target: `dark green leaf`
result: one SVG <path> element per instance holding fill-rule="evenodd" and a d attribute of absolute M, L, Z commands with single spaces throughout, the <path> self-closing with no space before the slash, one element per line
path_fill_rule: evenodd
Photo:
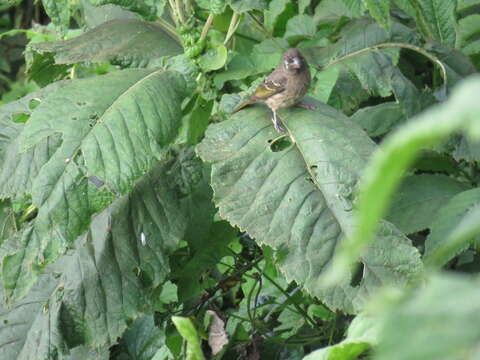
<path fill-rule="evenodd" d="M 457 194 L 469 188 L 467 185 L 447 176 L 443 175 L 421 174 L 423 175 L 413 175 L 406 178 L 393 198 L 391 207 L 389 213 L 386 218 L 393 223 L 402 231 L 408 234 L 423 230 L 430 227 L 432 221 L 436 220 L 439 213 L 439 209 L 453 197 Z"/>
<path fill-rule="evenodd" d="M 38 43 L 29 45 L 32 49 L 40 53 L 54 53 L 55 64 L 69 64 L 86 61 L 95 62 L 110 61 L 124 66 L 137 67 L 143 67 L 148 66 L 149 62 L 158 59 L 163 56 L 180 54 L 182 49 L 177 39 L 156 23 L 151 23 L 128 19 L 126 20 L 114 20 L 104 23 L 82 35 L 66 41 Z"/>
<path fill-rule="evenodd" d="M 378 105 L 367 107 L 361 109 L 351 116 L 351 120 L 357 123 L 372 137 L 376 137 L 384 135 L 405 121 L 405 116 L 403 115 L 399 104 L 394 102 L 388 102 Z"/>
<path fill-rule="evenodd" d="M 430 0 L 408 0 L 409 4 L 414 8 L 417 25 L 426 38 L 435 40 L 451 48 L 455 48 L 456 36 L 456 23 L 455 19 L 456 1 Z"/>
<path fill-rule="evenodd" d="M 130 195 L 118 199 L 107 209 L 94 218 L 87 232 L 75 241 L 75 251 L 61 257 L 53 269 L 59 274 L 58 284 L 49 277 L 41 276 L 41 281 L 25 299 L 17 305 L 18 310 L 3 314 L 6 318 L 13 317 L 12 324 L 25 321 L 25 325 L 12 327 L 20 334 L 12 333 L 19 342 L 5 343 L 4 351 L 20 353 L 19 359 L 51 360 L 51 353 L 64 354 L 71 348 L 84 344 L 91 347 L 112 346 L 127 327 L 127 323 L 143 312 L 151 311 L 151 298 L 148 293 L 164 281 L 169 271 L 168 258 L 184 235 L 188 216 L 177 199 L 176 192 L 166 174 L 169 168 L 169 164 L 161 164 L 140 181 Z M 37 291 L 41 292 L 42 299 L 37 301 Z M 12 331 L 7 325 L 4 331 Z"/>
<path fill-rule="evenodd" d="M 365 6 L 372 16 L 382 27 L 388 31 L 390 28 L 390 1 L 378 0 L 362 0 Z"/>
<path fill-rule="evenodd" d="M 56 259 L 77 236 L 84 232 L 89 223 L 92 214 L 103 209 L 111 203 L 117 193 L 124 193 L 130 190 L 137 179 L 150 170 L 162 155 L 163 148 L 171 143 L 177 134 L 181 118 L 180 104 L 185 94 L 184 81 L 178 73 L 149 70 L 126 70 L 99 77 L 76 80 L 46 98 L 33 112 L 18 140 L 20 148 L 29 151 L 58 133 L 62 135 L 62 144 L 39 171 L 35 178 L 31 178 L 33 203 L 40 209 L 31 227 L 24 230 L 16 251 L 5 257 L 3 264 L 4 277 L 8 295 L 17 298 L 25 294 L 42 267 Z M 90 180 L 91 176 L 97 177 L 96 183 Z M 98 181 L 106 185 L 99 188 Z"/>
<path fill-rule="evenodd" d="M 14 115 L 23 114 L 30 116 L 34 110 L 31 105 L 35 102 L 43 102 L 46 96 L 68 84 L 68 82 L 58 82 L 32 93 L 19 100 L 0 107 L 0 152 L 3 166 L 0 171 L 0 198 L 22 196 L 26 194 L 31 194 L 33 181 L 37 176 L 41 168 L 50 158 L 53 153 L 60 145 L 60 139 L 58 135 L 51 136 L 43 140 L 38 144 L 25 152 L 20 151 L 18 144 L 18 137 L 25 125 L 13 122 Z"/>
<path fill-rule="evenodd" d="M 163 330 L 155 326 L 153 315 L 145 315 L 135 320 L 123 335 L 119 345 L 123 352 L 119 360 L 152 360 L 157 352 L 165 343 L 165 335 Z"/>
<path fill-rule="evenodd" d="M 480 189 L 476 188 L 458 194 L 450 199 L 444 206 L 439 209 L 438 214 L 432 224 L 430 233 L 425 243 L 425 257 L 428 262 L 430 257 L 438 256 L 437 252 L 450 243 L 456 240 L 453 238 L 458 236 L 459 231 L 464 231 L 461 227 L 475 225 L 479 219 L 471 219 L 474 221 L 471 225 L 462 223 L 468 217 L 470 213 L 474 213 L 478 216 L 478 209 L 474 210 L 480 205 Z M 474 239 L 473 233 L 471 236 L 464 239 L 464 243 L 454 248 L 442 257 L 440 266 L 450 260 L 468 247 L 470 242 Z"/>

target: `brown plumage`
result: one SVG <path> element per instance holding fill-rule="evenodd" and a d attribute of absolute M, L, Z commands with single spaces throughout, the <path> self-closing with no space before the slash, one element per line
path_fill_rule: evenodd
<path fill-rule="evenodd" d="M 284 131 L 279 121 L 277 114 L 277 109 L 288 107 L 298 103 L 298 101 L 302 99 L 309 88 L 311 79 L 308 64 L 298 49 L 290 49 L 283 54 L 282 60 L 276 68 L 256 90 L 252 97 L 235 108 L 234 112 L 239 111 L 246 106 L 254 103 L 261 102 L 265 103 L 273 112 L 273 116 L 272 120 L 275 128 L 278 132 Z"/>

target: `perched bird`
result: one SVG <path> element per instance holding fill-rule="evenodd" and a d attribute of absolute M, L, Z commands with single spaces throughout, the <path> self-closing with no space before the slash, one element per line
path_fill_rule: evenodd
<path fill-rule="evenodd" d="M 308 64 L 298 49 L 289 49 L 283 54 L 281 62 L 276 68 L 256 90 L 254 94 L 248 99 L 235 108 L 234 113 L 248 105 L 259 102 L 263 102 L 272 110 L 273 114 L 272 120 L 275 128 L 278 132 L 282 132 L 283 128 L 277 115 L 277 109 L 288 107 L 298 103 L 303 98 L 309 87 L 311 79 Z M 312 107 L 304 105 L 311 109 Z"/>

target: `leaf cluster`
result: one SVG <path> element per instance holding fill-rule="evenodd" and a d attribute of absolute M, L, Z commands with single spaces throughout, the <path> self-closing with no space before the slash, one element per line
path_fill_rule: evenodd
<path fill-rule="evenodd" d="M 301 0 L 294 2 L 283 0 L 63 0 L 59 1 L 3 0 L 0 6 L 0 357 L 7 359 L 143 359 L 463 359 L 477 359 L 480 334 L 473 320 L 478 316 L 478 237 L 480 233 L 479 103 L 476 98 L 480 91 L 479 0 Z M 310 64 L 312 83 L 305 100 L 314 110 L 292 107 L 278 112 L 287 131 L 281 135 L 273 129 L 268 108 L 257 104 L 232 115 L 232 109 L 249 96 L 280 60 L 284 51 L 297 46 Z"/>

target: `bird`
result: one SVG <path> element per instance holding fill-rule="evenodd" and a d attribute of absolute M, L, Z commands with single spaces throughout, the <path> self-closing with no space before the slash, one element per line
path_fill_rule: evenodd
<path fill-rule="evenodd" d="M 284 53 L 280 62 L 271 74 L 257 88 L 251 97 L 237 106 L 232 113 L 234 113 L 251 104 L 260 102 L 266 104 L 273 112 L 272 120 L 275 130 L 282 133 L 284 130 L 281 124 L 281 120 L 277 114 L 277 109 L 284 108 L 294 105 L 299 105 L 310 109 L 314 108 L 310 105 L 302 104 L 298 103 L 305 95 L 310 85 L 311 79 L 308 63 L 298 49 L 294 48 L 288 50 Z"/>

